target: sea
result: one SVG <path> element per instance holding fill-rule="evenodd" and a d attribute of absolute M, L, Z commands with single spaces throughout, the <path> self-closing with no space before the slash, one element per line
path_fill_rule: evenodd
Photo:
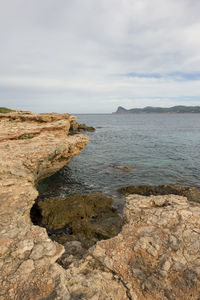
<path fill-rule="evenodd" d="M 78 155 L 74 157 L 65 167 L 49 178 L 42 181 L 39 186 L 40 197 L 58 196 L 63 197 L 77 193 L 85 193 L 102 192 L 109 196 L 113 197 L 117 203 L 121 201 L 121 197 L 116 190 L 120 187 L 129 185 L 152 184 L 150 185 L 177 184 L 200 187 L 200 114 L 158 114 L 88 114 L 77 115 L 79 123 L 85 123 L 89 126 L 94 126 L 97 131 L 84 133 L 89 136 L 90 140 L 85 149 Z M 129 168 L 128 172 L 123 170 L 125 166 Z"/>

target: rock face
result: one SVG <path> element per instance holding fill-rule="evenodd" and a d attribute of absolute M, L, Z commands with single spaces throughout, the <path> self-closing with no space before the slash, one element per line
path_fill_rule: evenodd
<path fill-rule="evenodd" d="M 1 206 L 0 217 L 0 299 L 39 299 L 51 294 L 56 285 L 49 268 L 64 251 L 63 246 L 51 241 L 48 237 L 45 229 L 32 225 L 30 218 L 30 209 L 38 193 L 35 187 L 36 181 L 52 174 L 65 165 L 73 156 L 77 154 L 87 145 L 88 137 L 80 135 L 72 136 L 67 136 L 70 128 L 70 114 L 43 114 L 37 115 L 30 112 L 23 112 L 19 111 L 4 114 L 0 114 L 0 199 Z"/>

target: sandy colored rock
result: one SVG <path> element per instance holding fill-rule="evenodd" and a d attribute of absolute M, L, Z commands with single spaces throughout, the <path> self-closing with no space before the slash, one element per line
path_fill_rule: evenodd
<path fill-rule="evenodd" d="M 110 240 L 98 242 L 95 248 L 91 250 L 92 256 L 101 261 L 102 264 L 120 277 L 128 289 L 132 299 L 182 299 L 186 300 L 193 299 L 199 300 L 200 290 L 200 205 L 198 204 L 190 204 L 187 199 L 181 196 L 174 195 L 158 196 L 151 196 L 147 197 L 138 195 L 130 195 L 127 198 L 124 210 L 124 218 L 125 224 L 120 234 Z"/>
<path fill-rule="evenodd" d="M 61 256 L 64 251 L 64 247 L 50 240 L 45 229 L 37 226 L 33 226 L 30 219 L 30 210 L 38 194 L 35 188 L 35 184 L 38 180 L 54 173 L 62 167 L 75 155 L 81 152 L 88 142 L 88 138 L 82 135 L 68 136 L 70 125 L 70 114 L 43 114 L 37 115 L 30 112 L 25 112 L 20 111 L 3 114 L 0 114 L 0 199 L 1 206 L 0 217 L 0 299 L 39 299 L 44 298 L 51 294 L 56 285 L 48 268 Z"/>

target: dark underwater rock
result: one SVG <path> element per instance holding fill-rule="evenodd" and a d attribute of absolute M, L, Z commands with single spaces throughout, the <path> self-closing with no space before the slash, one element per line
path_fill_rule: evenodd
<path fill-rule="evenodd" d="M 32 209 L 32 220 L 37 224 L 46 227 L 53 239 L 63 244 L 69 241 L 77 240 L 81 242 L 83 246 L 87 248 L 95 244 L 98 240 L 107 239 L 116 235 L 120 231 L 121 225 L 121 219 L 116 209 L 112 207 L 113 200 L 100 193 L 96 194 L 90 194 L 86 195 L 78 194 L 69 197 L 61 198 L 51 198 L 47 200 L 37 202 Z"/>
<path fill-rule="evenodd" d="M 123 171 L 128 172 L 132 170 L 132 168 L 127 166 L 123 166 L 113 165 L 112 167 L 115 169 Z"/>
<path fill-rule="evenodd" d="M 94 132 L 95 130 L 95 128 L 91 126 L 87 126 L 86 124 L 79 124 L 78 127 L 78 132 L 85 132 L 83 131 Z"/>
<path fill-rule="evenodd" d="M 198 188 L 186 186 L 176 185 L 170 184 L 168 185 L 161 185 L 157 186 L 145 185 L 125 186 L 118 189 L 118 192 L 126 196 L 130 194 L 136 194 L 145 196 L 158 195 L 166 195 L 171 194 L 178 195 L 186 197 L 189 201 L 197 202 L 200 203 L 200 191 Z"/>

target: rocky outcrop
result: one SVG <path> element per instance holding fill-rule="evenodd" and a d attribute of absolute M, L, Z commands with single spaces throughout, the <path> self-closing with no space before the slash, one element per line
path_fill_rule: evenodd
<path fill-rule="evenodd" d="M 0 201 L 1 205 L 0 216 L 0 299 L 41 299 L 51 294 L 56 285 L 49 268 L 64 251 L 64 247 L 49 239 L 45 229 L 32 225 L 30 218 L 30 210 L 38 193 L 35 187 L 35 183 L 39 180 L 54 173 L 68 162 L 72 157 L 80 152 L 86 145 L 88 141 L 87 137 L 82 135 L 68 136 L 70 125 L 70 114 L 43 114 L 37 115 L 30 112 L 11 112 L 13 113 L 0 114 Z"/>
<path fill-rule="evenodd" d="M 100 241 L 87 251 L 83 249 L 80 241 L 66 241 L 65 248 L 56 242 L 49 239 L 46 229 L 33 225 L 30 219 L 30 210 L 38 193 L 34 184 L 40 179 L 50 175 L 56 171 L 84 148 L 88 141 L 87 137 L 80 135 L 68 136 L 71 117 L 67 115 L 38 115 L 28 112 L 13 112 L 0 116 L 0 152 L 0 201 L 1 205 L 0 218 L 0 299 L 31 300 L 39 299 L 48 300 L 52 299 L 63 300 L 79 299 L 148 300 L 164 300 L 171 299 L 198 300 L 200 295 L 200 203 L 188 201 L 193 199 L 187 193 L 183 196 L 167 194 L 166 189 L 164 195 L 158 195 L 158 191 L 147 190 L 147 196 L 134 194 L 127 196 L 123 216 L 123 226 L 121 232 L 113 238 Z M 56 263 L 57 258 L 66 269 Z M 168 192 L 177 190 L 169 189 Z"/>

